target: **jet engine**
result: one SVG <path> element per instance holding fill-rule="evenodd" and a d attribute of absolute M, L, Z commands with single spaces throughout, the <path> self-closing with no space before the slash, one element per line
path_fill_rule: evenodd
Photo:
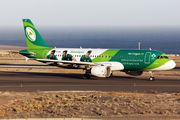
<path fill-rule="evenodd" d="M 93 66 L 91 69 L 91 74 L 98 77 L 109 77 L 111 74 L 111 68 L 107 66 Z"/>
<path fill-rule="evenodd" d="M 133 76 L 139 76 L 143 74 L 143 71 L 125 71 L 125 73 Z"/>

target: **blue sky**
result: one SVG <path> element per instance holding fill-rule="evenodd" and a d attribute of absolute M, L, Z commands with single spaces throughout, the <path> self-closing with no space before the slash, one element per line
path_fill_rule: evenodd
<path fill-rule="evenodd" d="M 22 26 L 22 19 L 27 18 L 31 19 L 35 25 L 44 26 L 180 26 L 180 0 L 27 0 L 0 0 L 0 26 Z"/>

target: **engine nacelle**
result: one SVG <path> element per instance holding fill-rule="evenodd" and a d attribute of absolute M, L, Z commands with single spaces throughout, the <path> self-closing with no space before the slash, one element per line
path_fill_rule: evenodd
<path fill-rule="evenodd" d="M 91 74 L 98 77 L 109 77 L 111 74 L 111 68 L 107 66 L 93 66 L 91 69 Z"/>
<path fill-rule="evenodd" d="M 133 76 L 139 76 L 143 74 L 143 71 L 125 71 L 125 73 Z"/>

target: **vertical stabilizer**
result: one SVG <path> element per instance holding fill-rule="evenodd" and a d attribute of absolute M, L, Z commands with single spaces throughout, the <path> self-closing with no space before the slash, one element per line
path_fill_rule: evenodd
<path fill-rule="evenodd" d="M 28 49 L 38 49 L 45 48 L 49 47 L 45 42 L 37 30 L 33 24 L 30 19 L 23 19 L 24 30 L 27 44 Z"/>

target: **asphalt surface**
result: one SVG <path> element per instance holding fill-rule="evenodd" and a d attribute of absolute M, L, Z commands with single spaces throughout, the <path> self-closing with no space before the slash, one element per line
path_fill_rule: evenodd
<path fill-rule="evenodd" d="M 1 63 L 0 66 L 0 68 L 39 68 L 43 69 L 44 67 L 44 69 L 49 68 L 59 68 L 56 66 L 51 66 L 47 64 L 48 65 L 44 64 L 11 64 Z M 176 67 L 173 69 L 168 71 L 179 71 L 180 69 L 180 67 Z"/>
<path fill-rule="evenodd" d="M 36 64 L 38 65 L 34 64 L 0 64 L 0 68 L 34 68 L 47 69 L 47 68 L 50 69 L 55 69 L 53 68 L 57 69 L 58 67 L 55 66 L 45 65 L 46 64 L 42 65 Z"/>
<path fill-rule="evenodd" d="M 143 91 L 149 92 L 153 91 L 170 92 L 180 92 L 180 78 L 177 76 L 170 77 L 164 76 L 166 77 L 156 76 L 156 81 L 148 81 L 149 77 L 147 76 L 140 76 L 136 77 L 132 76 L 114 76 L 111 78 L 99 78 L 92 76 L 92 78 L 90 79 L 81 79 L 82 75 L 80 74 L 72 74 L 50 73 L 38 73 L 8 72 L 0 72 L 0 91 L 38 91 L 36 90 L 45 91 L 51 91 L 72 90 L 90 90 L 111 91 L 130 91 L 130 92 L 134 91 L 145 92 Z"/>

